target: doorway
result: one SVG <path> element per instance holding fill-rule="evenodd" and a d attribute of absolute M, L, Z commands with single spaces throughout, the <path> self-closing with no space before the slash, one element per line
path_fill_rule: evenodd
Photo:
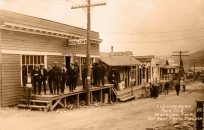
<path fill-rule="evenodd" d="M 70 68 L 71 61 L 71 57 L 69 56 L 65 56 L 65 61 L 67 70 L 69 68 Z"/>

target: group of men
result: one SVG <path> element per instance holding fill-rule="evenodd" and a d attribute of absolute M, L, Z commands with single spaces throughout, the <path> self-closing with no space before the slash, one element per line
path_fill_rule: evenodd
<path fill-rule="evenodd" d="M 52 94 L 59 94 L 60 92 L 63 94 L 65 89 L 65 85 L 68 84 L 70 92 L 76 89 L 76 85 L 79 73 L 79 65 L 78 67 L 77 63 L 73 64 L 67 69 L 65 64 L 63 63 L 64 64 L 60 67 L 58 64 L 58 62 L 54 62 L 54 66 L 48 65 L 48 69 L 45 69 L 43 65 L 40 65 L 40 69 L 36 64 L 31 74 L 32 78 L 32 82 L 34 90 L 34 94 L 36 94 L 36 89 L 38 85 L 38 93 L 40 96 L 41 92 L 41 87 L 43 84 L 44 88 L 44 94 L 46 94 L 46 81 L 48 81 L 48 83 L 51 95 Z"/>
<path fill-rule="evenodd" d="M 92 81 L 91 85 L 92 84 L 94 86 L 100 87 L 101 85 L 104 86 L 105 82 L 106 68 L 104 64 L 105 63 L 100 62 L 100 63 L 97 62 L 92 64 L 91 73 L 92 77 L 91 75 L 92 79 L 91 77 Z"/>
<path fill-rule="evenodd" d="M 150 82 L 150 96 L 154 98 L 157 98 L 159 95 L 159 84 L 156 83 L 152 84 Z"/>
<path fill-rule="evenodd" d="M 33 87 L 34 93 L 34 94 L 41 94 L 41 90 L 43 86 L 44 92 L 45 95 L 46 93 L 46 83 L 48 83 L 49 89 L 51 94 L 57 94 L 62 93 L 63 95 L 65 88 L 65 86 L 69 86 L 69 91 L 73 92 L 76 88 L 76 85 L 79 78 L 79 73 L 80 71 L 76 61 L 75 63 L 71 63 L 71 66 L 69 67 L 68 68 L 64 62 L 60 67 L 58 63 L 59 62 L 54 62 L 54 66 L 48 65 L 47 70 L 44 66 L 44 64 L 40 64 L 40 66 L 36 65 L 35 64 L 34 68 L 31 73 L 31 83 Z M 104 63 L 100 62 L 96 62 L 92 64 L 91 69 L 91 85 L 98 87 L 103 86 L 104 86 L 105 82 L 105 78 L 107 70 L 107 69 Z M 118 83 L 120 83 L 120 75 L 118 70 L 116 69 L 111 69 L 108 74 L 108 79 L 109 83 L 114 84 L 116 85 L 114 86 L 118 86 Z M 81 68 L 81 74 L 83 89 L 86 89 L 86 86 L 88 74 L 88 67 L 85 62 Z M 24 85 L 25 87 L 25 83 L 27 83 L 26 69 L 27 68 L 23 69 L 23 76 L 25 80 Z M 37 92 L 38 89 L 38 93 Z"/>
<path fill-rule="evenodd" d="M 180 85 L 178 81 L 173 84 L 169 82 L 171 81 L 168 81 L 163 84 L 151 84 L 151 82 L 149 87 L 150 89 L 150 96 L 156 98 L 157 98 L 160 92 L 164 92 L 165 95 L 168 95 L 170 87 L 173 85 L 174 86 L 176 91 L 176 95 L 179 96 L 180 90 L 181 85 L 183 88 L 183 92 L 185 92 L 186 86 L 184 81 L 180 81 Z"/>
<path fill-rule="evenodd" d="M 109 72 L 108 76 L 108 80 L 110 84 L 114 84 L 114 86 L 117 90 L 118 88 L 118 84 L 121 82 L 120 77 L 120 73 L 118 69 L 112 68 L 111 69 Z"/>

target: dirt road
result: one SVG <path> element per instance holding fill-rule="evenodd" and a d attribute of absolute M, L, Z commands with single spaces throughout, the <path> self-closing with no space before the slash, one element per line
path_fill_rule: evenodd
<path fill-rule="evenodd" d="M 49 112 L 45 113 L 46 112 L 34 111 L 20 110 L 16 108 L 4 108 L 0 109 L 0 130 L 68 130 L 72 129 L 77 130 L 85 129 L 90 130 L 113 130 L 117 129 L 122 130 L 144 130 L 147 128 L 154 128 L 158 127 L 165 126 L 167 121 L 161 118 L 154 118 L 156 117 L 160 117 L 156 114 L 168 114 L 171 112 L 166 112 L 165 110 L 169 111 L 176 110 L 180 111 L 182 106 L 183 107 L 182 111 L 185 115 L 186 111 L 191 112 L 194 114 L 193 111 L 195 108 L 195 101 L 199 99 L 204 99 L 204 84 L 200 83 L 196 83 L 187 85 L 186 92 L 182 92 L 177 97 L 175 91 L 170 92 L 169 96 L 165 95 L 161 95 L 156 99 L 151 98 L 141 99 L 136 100 L 123 103 L 119 103 L 111 105 L 99 107 L 93 107 L 83 108 L 71 110 L 65 110 Z M 173 109 L 176 107 L 180 107 L 181 108 Z"/>

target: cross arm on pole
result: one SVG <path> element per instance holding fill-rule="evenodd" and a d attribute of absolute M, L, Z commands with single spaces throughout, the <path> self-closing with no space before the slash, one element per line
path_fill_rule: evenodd
<path fill-rule="evenodd" d="M 106 5 L 106 3 L 96 3 L 98 4 L 93 4 L 89 6 L 90 5 L 84 5 L 72 6 L 71 9 L 85 8 L 90 7 L 99 6 Z"/>
<path fill-rule="evenodd" d="M 188 53 L 188 51 L 173 51 L 173 53 Z"/>

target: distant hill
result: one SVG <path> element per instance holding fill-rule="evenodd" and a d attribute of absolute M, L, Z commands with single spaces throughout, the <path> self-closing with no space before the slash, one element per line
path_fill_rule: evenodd
<path fill-rule="evenodd" d="M 200 62 L 202 65 L 203 63 L 202 67 L 204 64 L 204 50 L 200 50 L 200 51 L 195 52 L 189 55 L 191 56 L 189 57 L 191 60 L 195 59 L 195 60 Z"/>

